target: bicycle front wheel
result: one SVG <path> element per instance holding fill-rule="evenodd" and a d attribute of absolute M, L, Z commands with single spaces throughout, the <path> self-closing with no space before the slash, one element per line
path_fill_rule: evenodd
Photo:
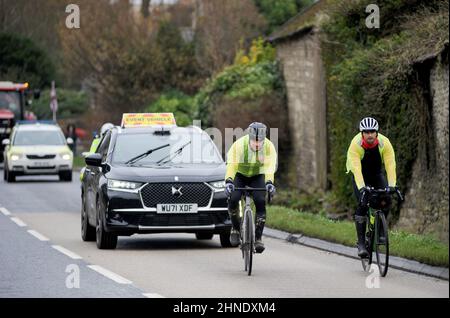
<path fill-rule="evenodd" d="M 254 229 L 253 214 L 251 210 L 247 210 L 245 214 L 247 229 L 246 227 L 247 243 L 246 249 L 247 257 L 247 261 L 248 276 L 250 276 L 252 272 L 253 251 L 254 249 Z"/>
<path fill-rule="evenodd" d="M 377 215 L 375 222 L 375 247 L 377 262 L 381 276 L 384 277 L 386 276 L 388 270 L 389 260 L 389 243 L 387 222 L 384 213 L 380 212 Z"/>
<path fill-rule="evenodd" d="M 244 214 L 243 219 L 242 217 L 241 232 L 241 245 L 240 247 L 242 252 L 242 256 L 244 260 L 244 270 L 247 271 L 248 269 L 248 262 L 249 258 L 247 249 L 248 243 L 248 228 L 247 219 Z"/>

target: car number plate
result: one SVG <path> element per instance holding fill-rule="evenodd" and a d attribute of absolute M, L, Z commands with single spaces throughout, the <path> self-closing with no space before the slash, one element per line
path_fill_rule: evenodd
<path fill-rule="evenodd" d="M 197 213 L 198 209 L 198 204 L 157 204 L 157 213 L 166 213 L 170 214 L 181 213 Z"/>
<path fill-rule="evenodd" d="M 50 163 L 48 162 L 35 162 L 32 164 L 36 167 L 46 167 L 50 166 Z"/>

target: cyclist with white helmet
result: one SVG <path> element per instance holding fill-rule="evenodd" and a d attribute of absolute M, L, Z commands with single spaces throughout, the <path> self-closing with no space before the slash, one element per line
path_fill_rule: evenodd
<path fill-rule="evenodd" d="M 235 187 L 242 188 L 248 186 L 254 188 L 265 188 L 272 195 L 275 193 L 274 178 L 277 162 L 277 157 L 276 150 L 272 142 L 266 138 L 267 127 L 263 124 L 258 122 L 253 122 L 248 129 L 249 133 L 239 139 L 232 145 L 227 154 L 227 159 L 226 184 L 225 191 L 230 197 L 228 204 L 228 208 L 233 227 L 230 236 L 230 242 L 234 247 L 240 244 L 240 227 L 239 202 L 244 192 L 238 190 L 234 191 Z M 262 236 L 266 218 L 266 210 L 265 193 L 254 191 L 253 195 L 256 211 L 255 242 L 255 249 L 257 253 L 262 253 L 265 248 L 262 242 Z"/>
<path fill-rule="evenodd" d="M 368 254 L 365 244 L 365 235 L 367 220 L 367 202 L 361 202 L 362 198 L 368 197 L 362 194 L 367 191 L 367 187 L 372 187 L 376 189 L 396 188 L 396 165 L 394 149 L 391 143 L 387 137 L 379 133 L 379 127 L 378 122 L 373 118 L 367 117 L 361 120 L 359 127 L 360 132 L 353 139 L 348 149 L 346 166 L 348 174 L 351 171 L 353 175 L 352 180 L 355 195 L 358 201 L 358 206 L 355 213 L 355 223 L 358 241 L 357 245 L 358 249 L 358 256 L 367 258 Z M 391 202 L 388 195 L 382 202 L 384 212 L 387 213 Z M 387 182 L 382 169 L 383 163 L 387 176 Z"/>

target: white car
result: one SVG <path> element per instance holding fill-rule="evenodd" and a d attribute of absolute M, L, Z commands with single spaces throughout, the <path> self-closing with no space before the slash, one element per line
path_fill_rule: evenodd
<path fill-rule="evenodd" d="M 11 139 L 6 139 L 2 142 L 5 147 L 4 154 L 5 161 L 4 168 L 4 180 L 8 182 L 14 182 L 16 176 L 31 175 L 59 175 L 60 180 L 65 181 L 72 181 L 73 154 L 68 145 L 74 142 L 71 138 L 66 139 L 60 127 L 55 124 L 43 124 L 38 122 L 36 123 L 30 123 L 18 124 L 14 127 L 11 135 Z"/>

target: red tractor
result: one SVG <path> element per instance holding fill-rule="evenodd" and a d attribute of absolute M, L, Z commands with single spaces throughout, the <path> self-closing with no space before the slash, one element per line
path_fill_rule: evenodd
<path fill-rule="evenodd" d="M 0 162 L 3 162 L 3 148 L 4 150 L 3 140 L 9 138 L 12 129 L 18 120 L 27 120 L 36 119 L 34 115 L 29 111 L 25 110 L 25 106 L 30 104 L 30 99 L 29 97 L 31 93 L 28 83 L 23 83 L 25 84 L 0 81 Z M 34 90 L 34 98 L 39 98 L 40 94 L 40 90 Z"/>

